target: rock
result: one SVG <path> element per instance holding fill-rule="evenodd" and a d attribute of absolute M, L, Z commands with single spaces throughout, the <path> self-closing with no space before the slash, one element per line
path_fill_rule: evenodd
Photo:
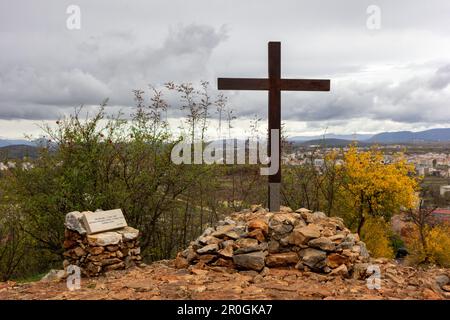
<path fill-rule="evenodd" d="M 88 250 L 90 254 L 94 255 L 98 255 L 104 252 L 105 248 L 103 247 L 90 247 Z"/>
<path fill-rule="evenodd" d="M 311 247 L 320 249 L 326 251 L 332 251 L 335 249 L 336 245 L 328 238 L 324 237 L 320 237 L 309 241 L 308 244 Z"/>
<path fill-rule="evenodd" d="M 304 208 L 299 208 L 301 209 L 298 209 L 294 212 L 302 214 L 303 213 L 312 213 L 312 211 L 308 209 Z"/>
<path fill-rule="evenodd" d="M 74 254 L 75 252 L 76 256 L 81 257 L 85 255 L 86 255 L 86 251 L 82 248 L 81 247 L 76 247 L 74 250 Z"/>
<path fill-rule="evenodd" d="M 438 275 L 435 279 L 436 284 L 441 288 L 446 285 L 449 284 L 450 280 L 448 276 L 444 274 L 440 274 L 442 275 Z"/>
<path fill-rule="evenodd" d="M 291 265 L 295 265 L 299 260 L 299 259 L 298 255 L 294 252 L 288 252 L 284 253 L 270 254 L 266 257 L 266 265 L 269 267 L 281 267 Z"/>
<path fill-rule="evenodd" d="M 125 227 L 116 231 L 118 233 L 122 235 L 124 241 L 129 241 L 137 239 L 139 235 L 139 230 L 133 228 L 128 226 Z"/>
<path fill-rule="evenodd" d="M 314 238 L 319 238 L 320 236 L 320 231 L 318 227 L 312 224 L 309 224 L 311 225 L 300 227 L 296 227 L 292 232 L 290 236 L 288 241 L 290 244 L 299 245 L 306 243 L 310 240 Z"/>
<path fill-rule="evenodd" d="M 204 255 L 200 255 L 199 258 L 200 263 L 202 263 L 207 264 L 212 262 L 216 260 L 217 256 L 213 254 L 202 254 Z"/>
<path fill-rule="evenodd" d="M 258 245 L 258 240 L 251 238 L 242 238 L 235 241 L 235 245 L 239 247 L 239 248 L 243 248 L 254 247 Z"/>
<path fill-rule="evenodd" d="M 250 209 L 252 213 L 253 212 L 264 211 L 266 210 L 261 206 L 263 205 L 251 205 Z"/>
<path fill-rule="evenodd" d="M 282 235 L 284 235 L 292 231 L 296 222 L 296 219 L 292 214 L 288 213 L 278 213 L 274 215 L 273 216 L 269 222 L 269 228 L 272 233 L 272 237 L 273 237 L 278 240 L 284 236 Z"/>
<path fill-rule="evenodd" d="M 385 274 L 385 278 L 389 279 L 397 284 L 403 284 L 403 280 L 399 277 L 391 273 L 386 272 Z"/>
<path fill-rule="evenodd" d="M 326 259 L 326 252 L 320 250 L 309 248 L 305 249 L 300 250 L 299 254 L 302 260 L 302 263 L 307 266 L 311 268 L 315 268 L 318 264 Z"/>
<path fill-rule="evenodd" d="M 269 228 L 268 224 L 264 220 L 260 219 L 254 219 L 248 222 L 248 230 L 251 231 L 256 230 L 260 230 L 266 235 L 268 234 Z"/>
<path fill-rule="evenodd" d="M 344 230 L 345 228 L 345 226 L 342 218 L 336 217 L 330 217 L 328 221 L 334 224 L 336 230 Z"/>
<path fill-rule="evenodd" d="M 114 245 L 119 244 L 122 240 L 122 235 L 117 232 L 104 232 L 98 234 L 88 235 L 87 238 L 89 245 L 94 246 L 103 246 Z"/>
<path fill-rule="evenodd" d="M 360 239 L 358 235 L 359 234 L 348 234 L 344 240 L 344 242 L 351 242 L 356 243 L 360 241 Z"/>
<path fill-rule="evenodd" d="M 109 259 L 104 259 L 100 261 L 102 266 L 112 265 L 113 264 L 117 264 L 121 262 L 122 262 L 122 260 L 118 258 L 111 258 Z M 106 269 L 105 271 L 107 271 Z"/>
<path fill-rule="evenodd" d="M 203 245 L 213 244 L 217 244 L 221 242 L 221 240 L 215 237 L 211 236 L 202 236 L 198 238 L 198 241 Z"/>
<path fill-rule="evenodd" d="M 109 258 L 113 257 L 113 253 L 108 252 L 104 252 L 104 253 L 97 255 L 93 255 L 88 257 L 88 260 L 96 262 L 98 262 L 105 259 L 109 259 Z"/>
<path fill-rule="evenodd" d="M 45 282 L 58 282 L 65 278 L 67 275 L 65 270 L 59 270 L 51 269 L 43 278 L 42 277 L 40 281 Z"/>
<path fill-rule="evenodd" d="M 348 262 L 349 260 L 349 258 L 343 255 L 336 253 L 332 253 L 328 255 L 326 259 L 326 265 L 333 269 L 338 267 L 339 266 Z"/>
<path fill-rule="evenodd" d="M 225 225 L 221 226 L 218 226 L 216 230 L 216 231 L 211 234 L 213 236 L 220 239 L 226 237 L 233 239 L 238 239 L 244 233 L 242 229 L 238 228 L 234 225 Z"/>
<path fill-rule="evenodd" d="M 442 300 L 441 296 L 430 289 L 429 288 L 425 288 L 427 289 L 424 289 L 423 294 L 424 299 L 429 300 Z"/>
<path fill-rule="evenodd" d="M 268 245 L 266 241 L 255 246 L 252 246 L 240 248 L 234 251 L 234 254 L 240 254 L 252 252 L 257 251 L 264 251 L 268 249 Z"/>
<path fill-rule="evenodd" d="M 353 272 L 352 276 L 354 279 L 363 280 L 367 278 L 367 271 L 369 264 L 367 263 L 356 263 L 353 267 Z"/>
<path fill-rule="evenodd" d="M 259 251 L 258 252 L 254 252 L 250 253 L 235 255 L 233 257 L 233 261 L 236 266 L 246 269 L 249 269 L 257 271 L 261 271 L 265 266 L 265 261 L 266 253 Z"/>
<path fill-rule="evenodd" d="M 293 227 L 294 229 L 293 225 L 289 224 L 280 223 L 276 222 L 277 223 L 269 223 L 269 227 L 272 233 L 272 237 L 279 240 L 281 238 L 286 234 L 292 231 Z"/>
<path fill-rule="evenodd" d="M 65 226 L 67 229 L 75 231 L 82 235 L 87 233 L 82 221 L 83 215 L 84 214 L 77 211 L 75 211 L 67 214 L 66 213 L 65 222 Z"/>
<path fill-rule="evenodd" d="M 346 249 L 351 250 L 355 244 L 354 242 L 343 242 L 339 244 L 336 248 L 337 251 Z"/>
<path fill-rule="evenodd" d="M 201 236 L 201 237 L 205 237 L 210 235 L 215 231 L 214 228 L 210 227 L 209 227 L 205 229 Z"/>
<path fill-rule="evenodd" d="M 138 247 L 136 248 L 130 249 L 129 251 L 129 255 L 140 255 L 141 252 L 140 247 Z"/>
<path fill-rule="evenodd" d="M 290 207 L 284 206 L 280 206 L 280 212 L 292 213 L 293 211 Z"/>
<path fill-rule="evenodd" d="M 338 276 L 347 277 L 348 275 L 348 270 L 345 264 L 343 264 L 338 267 L 334 269 L 330 272 L 330 275 L 334 275 Z"/>
<path fill-rule="evenodd" d="M 360 248 L 360 256 L 364 259 L 368 259 L 370 256 L 368 251 L 364 242 L 360 241 L 357 243 Z"/>
<path fill-rule="evenodd" d="M 228 245 L 223 249 L 218 251 L 218 254 L 223 257 L 230 258 L 232 258 L 233 254 L 233 245 Z"/>
<path fill-rule="evenodd" d="M 442 285 L 442 290 L 447 291 L 445 292 L 450 292 L 450 285 L 444 285 L 443 287 Z"/>
<path fill-rule="evenodd" d="M 124 269 L 125 267 L 125 263 L 122 261 L 119 262 L 114 264 L 113 264 L 105 266 L 104 271 L 106 272 L 119 269 Z"/>
<path fill-rule="evenodd" d="M 260 229 L 255 229 L 247 234 L 247 237 L 254 238 L 258 240 L 260 242 L 262 242 L 266 240 L 263 231 Z"/>
<path fill-rule="evenodd" d="M 308 223 L 317 223 L 321 220 L 323 219 L 327 219 L 327 217 L 325 213 L 321 212 L 315 212 L 313 213 L 308 215 L 306 221 Z"/>
<path fill-rule="evenodd" d="M 64 249 L 69 249 L 75 247 L 77 244 L 77 242 L 72 240 L 64 240 L 63 245 Z"/>
<path fill-rule="evenodd" d="M 106 247 L 106 250 L 110 252 L 113 252 L 119 250 L 119 246 L 117 245 L 110 245 Z"/>
<path fill-rule="evenodd" d="M 198 255 L 197 255 L 196 251 L 191 248 L 189 248 L 186 253 L 185 257 L 189 263 L 190 263 L 196 259 L 197 259 Z"/>
<path fill-rule="evenodd" d="M 272 241 L 269 241 L 268 245 L 268 249 L 269 253 L 275 253 L 279 252 L 280 247 L 280 243 L 279 242 L 275 240 L 270 240 Z"/>
<path fill-rule="evenodd" d="M 180 254 L 178 254 L 175 260 L 175 267 L 178 269 L 184 269 L 188 267 L 189 265 L 189 263 L 187 259 L 185 258 Z"/>
<path fill-rule="evenodd" d="M 276 213 L 278 214 L 274 214 L 270 220 L 269 225 L 269 227 L 271 223 L 276 225 L 277 224 L 286 224 L 295 225 L 297 219 L 295 215 L 291 213 Z"/>
<path fill-rule="evenodd" d="M 234 268 L 235 266 L 232 260 L 229 259 L 219 258 L 212 264 L 215 266 L 229 268 Z"/>
<path fill-rule="evenodd" d="M 197 252 L 198 254 L 213 253 L 218 251 L 219 249 L 218 244 L 209 244 L 211 245 L 207 245 L 202 248 L 197 250 Z"/>
<path fill-rule="evenodd" d="M 334 235 L 328 238 L 332 241 L 336 243 L 341 243 L 346 237 L 346 235 L 344 234 L 338 234 Z"/>

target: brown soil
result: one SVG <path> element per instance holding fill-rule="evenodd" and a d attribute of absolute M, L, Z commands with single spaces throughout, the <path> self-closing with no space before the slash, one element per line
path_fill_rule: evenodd
<path fill-rule="evenodd" d="M 450 270 L 437 268 L 417 269 L 398 265 L 392 261 L 374 261 L 381 267 L 381 289 L 368 289 L 365 280 L 347 279 L 291 269 L 271 269 L 259 274 L 254 271 L 244 271 L 238 272 L 229 269 L 214 267 L 204 269 L 176 269 L 173 261 L 160 261 L 155 263 L 122 271 L 114 271 L 97 278 L 82 278 L 80 290 L 69 291 L 64 280 L 57 282 L 39 282 L 20 284 L 12 282 L 0 283 L 0 299 L 206 299 L 353 299 L 450 299 L 450 293 L 442 289 L 435 281 L 439 275 L 450 275 Z"/>

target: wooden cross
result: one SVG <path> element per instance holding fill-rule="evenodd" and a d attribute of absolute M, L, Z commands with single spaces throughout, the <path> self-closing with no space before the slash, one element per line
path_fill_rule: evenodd
<path fill-rule="evenodd" d="M 272 157 L 273 152 L 278 152 L 279 166 L 278 171 L 274 174 L 268 176 L 269 187 L 268 189 L 269 207 L 270 211 L 275 212 L 280 210 L 281 165 L 281 91 L 330 91 L 330 80 L 292 79 L 281 79 L 281 42 L 268 42 L 268 78 L 264 79 L 250 78 L 218 78 L 218 90 L 268 90 L 269 99 L 268 108 L 268 127 L 269 131 L 268 150 L 268 156 Z M 271 133 L 273 129 L 278 129 L 278 150 L 271 150 Z"/>

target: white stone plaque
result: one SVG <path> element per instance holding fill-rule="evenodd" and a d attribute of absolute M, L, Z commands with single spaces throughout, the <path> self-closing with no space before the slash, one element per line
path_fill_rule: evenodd
<path fill-rule="evenodd" d="M 116 229 L 126 227 L 127 223 L 121 209 L 114 209 L 114 210 L 91 212 L 84 212 L 83 217 L 83 222 L 88 234 L 92 234 Z"/>

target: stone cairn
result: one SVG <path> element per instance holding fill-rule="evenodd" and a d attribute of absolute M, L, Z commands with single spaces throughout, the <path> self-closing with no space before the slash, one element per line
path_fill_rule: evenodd
<path fill-rule="evenodd" d="M 357 234 L 353 234 L 345 227 L 342 219 L 337 217 L 327 217 L 323 212 L 313 212 L 304 208 L 294 211 L 287 207 L 282 207 L 279 213 L 268 212 L 260 206 L 254 205 L 250 210 L 234 213 L 223 221 L 219 221 L 216 227 L 208 227 L 197 240 L 192 242 L 188 248 L 178 254 L 174 264 L 179 268 L 185 268 L 191 265 L 201 268 L 207 266 L 217 266 L 243 270 L 250 270 L 261 271 L 267 267 L 294 267 L 303 271 L 310 271 L 346 277 L 366 269 L 369 254 L 364 243 L 360 240 Z"/>
<path fill-rule="evenodd" d="M 138 237 L 140 231 L 128 226 L 115 230 L 88 235 L 82 219 L 84 213 L 76 212 L 71 212 L 66 215 L 65 229 L 64 254 L 65 259 L 63 263 L 65 271 L 69 265 L 75 265 L 79 266 L 83 275 L 88 276 L 97 276 L 105 272 L 121 269 L 126 269 L 141 263 L 140 249 Z"/>

